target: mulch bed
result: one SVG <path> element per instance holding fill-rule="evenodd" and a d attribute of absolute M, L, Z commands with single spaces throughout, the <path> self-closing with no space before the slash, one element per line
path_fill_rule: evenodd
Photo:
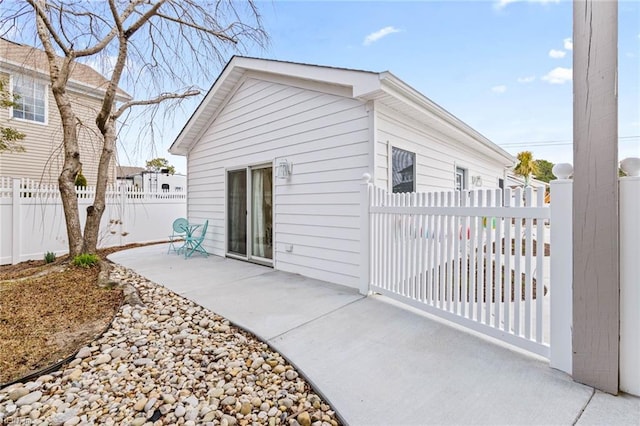
<path fill-rule="evenodd" d="M 103 289 L 96 286 L 100 267 L 83 268 L 70 265 L 68 256 L 61 256 L 48 265 L 43 260 L 22 262 L 18 265 L 0 265 L 0 383 L 6 383 L 46 367 L 70 355 L 91 341 L 108 326 L 121 304 L 123 295 L 121 288 Z M 141 243 L 99 250 L 98 254 L 103 260 L 108 254 L 121 250 L 141 246 Z"/>

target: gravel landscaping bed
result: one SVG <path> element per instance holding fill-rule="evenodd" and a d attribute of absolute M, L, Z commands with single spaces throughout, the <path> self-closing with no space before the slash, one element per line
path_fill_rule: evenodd
<path fill-rule="evenodd" d="M 73 361 L 58 371 L 24 384 L 16 384 L 0 390 L 0 424 L 38 424 L 61 425 L 92 424 L 121 425 L 162 425 L 167 424 L 202 425 L 269 425 L 334 426 L 340 424 L 336 414 L 280 355 L 251 335 L 233 326 L 225 319 L 120 266 L 115 266 L 111 279 L 129 283 L 137 289 L 144 306 L 123 305 L 108 331 L 89 346 L 82 348 Z"/>

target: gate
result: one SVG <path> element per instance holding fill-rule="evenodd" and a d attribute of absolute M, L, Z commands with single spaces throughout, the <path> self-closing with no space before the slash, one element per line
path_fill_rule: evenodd
<path fill-rule="evenodd" d="M 368 263 L 369 290 L 392 298 L 435 315 L 548 358 L 549 354 L 549 226 L 550 208 L 544 202 L 544 191 L 533 192 L 532 188 L 509 190 L 489 190 L 393 194 L 367 183 L 363 193 L 368 212 Z"/>

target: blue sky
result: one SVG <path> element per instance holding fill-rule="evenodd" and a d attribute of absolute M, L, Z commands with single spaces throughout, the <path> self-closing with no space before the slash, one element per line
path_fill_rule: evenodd
<path fill-rule="evenodd" d="M 317 2 L 259 1 L 258 6 L 271 41 L 266 49 L 251 48 L 245 54 L 258 57 L 376 71 L 389 71 L 513 154 L 526 149 L 532 151 L 535 157 L 557 162 L 572 162 L 572 94 L 571 69 L 572 3 L 568 1 L 540 0 L 503 0 L 499 1 L 350 2 L 332 1 Z M 619 157 L 640 156 L 640 1 L 620 1 L 619 6 L 619 136 Z M 162 131 L 162 141 L 156 149 L 158 156 L 166 156 L 182 173 L 186 170 L 184 158 L 171 156 L 165 152 L 198 103 L 193 101 L 184 104 Z M 143 150 L 132 156 L 131 161 L 141 164 L 150 156 Z"/>

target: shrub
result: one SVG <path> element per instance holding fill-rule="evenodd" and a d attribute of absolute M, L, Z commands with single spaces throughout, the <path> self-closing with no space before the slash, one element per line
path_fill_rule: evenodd
<path fill-rule="evenodd" d="M 56 257 L 55 253 L 49 251 L 47 252 L 46 252 L 44 256 L 44 260 L 46 264 L 52 263 L 55 261 Z"/>
<path fill-rule="evenodd" d="M 84 253 L 76 256 L 72 261 L 73 265 L 81 267 L 87 268 L 96 264 L 97 264 L 100 259 L 96 254 Z"/>
<path fill-rule="evenodd" d="M 75 179 L 75 186 L 78 187 L 86 187 L 87 185 L 87 181 L 85 177 L 82 173 L 82 170 L 80 170 L 77 175 Z"/>

